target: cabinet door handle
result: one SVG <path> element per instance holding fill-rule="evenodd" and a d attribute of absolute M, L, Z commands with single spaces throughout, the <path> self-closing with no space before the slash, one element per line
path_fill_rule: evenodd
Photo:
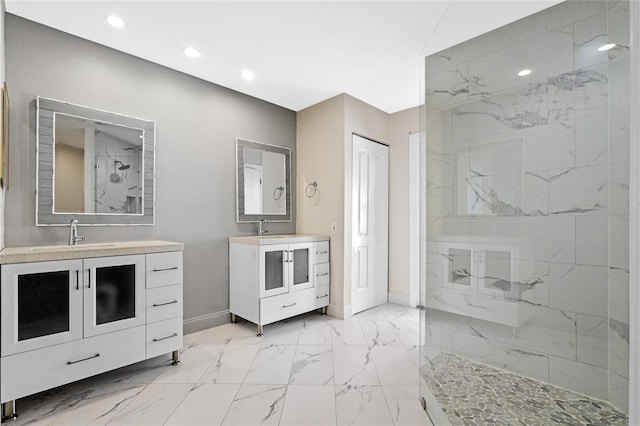
<path fill-rule="evenodd" d="M 180 268 L 177 266 L 172 266 L 174 267 L 160 268 L 154 269 L 151 271 L 156 272 L 160 272 L 165 271 L 176 270 Z"/>
<path fill-rule="evenodd" d="M 321 252 L 316 252 L 316 254 L 328 254 L 328 251 L 319 251 Z"/>
<path fill-rule="evenodd" d="M 329 296 L 330 295 L 326 294 L 322 296 L 318 296 L 315 298 L 319 299 L 324 298 Z"/>
<path fill-rule="evenodd" d="M 79 270 L 76 270 L 76 290 L 79 290 Z"/>
<path fill-rule="evenodd" d="M 287 305 L 283 305 L 282 308 L 286 308 L 291 307 L 297 305 L 297 302 L 294 302 L 294 303 Z"/>
<path fill-rule="evenodd" d="M 322 276 L 326 276 L 330 274 L 327 272 L 326 273 L 318 274 L 316 274 L 316 276 L 320 277 Z"/>
<path fill-rule="evenodd" d="M 175 337 L 179 336 L 178 335 L 177 333 L 173 333 L 172 335 L 160 338 L 155 338 L 154 337 L 153 342 L 157 342 L 168 339 Z"/>
<path fill-rule="evenodd" d="M 158 307 L 167 305 L 174 304 L 178 303 L 178 300 L 173 300 L 173 301 L 162 303 L 153 304 L 152 306 L 154 307 Z"/>
<path fill-rule="evenodd" d="M 91 286 L 91 269 L 88 269 L 88 287 L 90 290 Z"/>
<path fill-rule="evenodd" d="M 89 357 L 78 360 L 72 361 L 67 361 L 66 365 L 71 365 L 82 362 L 86 361 L 100 357 L 100 354 L 98 353 L 94 355 Z"/>

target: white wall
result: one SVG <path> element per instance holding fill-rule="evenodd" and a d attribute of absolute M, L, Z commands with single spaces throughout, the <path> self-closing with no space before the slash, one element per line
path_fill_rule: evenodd
<path fill-rule="evenodd" d="M 297 154 L 296 161 L 298 165 L 296 178 L 298 191 L 297 196 L 297 233 L 330 235 L 332 222 L 337 224 L 336 234 L 331 234 L 331 281 L 329 314 L 340 318 L 344 317 L 344 284 L 343 279 L 344 269 L 344 120 L 345 100 L 343 94 L 297 112 Z M 318 183 L 315 196 L 310 198 L 305 195 L 305 188 L 314 181 Z"/>
<path fill-rule="evenodd" d="M 389 286 L 390 300 L 407 304 L 409 300 L 409 264 L 408 260 L 409 240 L 408 215 L 408 133 L 418 130 L 418 109 L 411 109 L 390 115 L 346 94 L 342 94 L 301 111 L 297 115 L 297 188 L 297 233 L 330 234 L 332 222 L 337 224 L 336 234 L 331 235 L 331 303 L 328 314 L 343 318 L 351 315 L 351 244 L 350 240 L 351 216 L 345 208 L 351 201 L 351 144 L 352 132 L 390 145 Z M 318 192 L 315 197 L 307 198 L 304 193 L 306 186 L 316 180 L 318 184 Z"/>
<path fill-rule="evenodd" d="M 390 146 L 390 159 L 389 170 L 390 174 L 389 219 L 389 301 L 406 305 L 410 305 L 409 295 L 410 273 L 410 247 L 409 186 L 409 162 L 410 158 L 409 145 L 409 134 L 419 132 L 419 109 L 415 107 L 389 115 L 389 133 L 388 142 Z"/>

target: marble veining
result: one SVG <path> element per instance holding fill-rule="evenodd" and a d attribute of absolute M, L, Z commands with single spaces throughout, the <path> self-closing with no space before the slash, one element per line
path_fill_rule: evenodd
<path fill-rule="evenodd" d="M 360 424 L 365 425 L 431 425 L 417 398 L 419 310 L 390 304 L 363 312 L 346 321 L 321 317 L 316 313 L 305 314 L 283 322 L 265 326 L 265 335 L 255 340 L 243 339 L 248 329 L 255 335 L 255 328 L 248 323 L 228 324 L 185 336 L 188 346 L 183 350 L 181 366 L 171 366 L 170 356 L 165 355 L 18 400 L 16 404 L 20 417 L 10 424 L 17 426 L 25 424 L 60 425 L 80 424 L 183 425 L 299 425 L 303 424 L 332 425 Z M 302 345 L 298 339 L 319 324 L 329 329 L 329 345 Z M 367 335 L 377 329 L 382 340 L 370 349 L 363 329 L 368 329 Z M 244 343 L 234 344 L 238 335 Z"/>
<path fill-rule="evenodd" d="M 629 324 L 624 323 L 613 319 L 609 319 L 609 327 L 623 340 L 629 344 Z"/>

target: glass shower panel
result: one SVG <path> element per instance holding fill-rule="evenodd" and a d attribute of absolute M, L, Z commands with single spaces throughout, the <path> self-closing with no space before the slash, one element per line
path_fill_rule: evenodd
<path fill-rule="evenodd" d="M 565 415 L 567 423 L 586 417 L 597 422 L 600 414 L 590 411 L 591 402 L 597 403 L 615 424 L 624 424 L 628 407 L 629 256 L 628 252 L 629 134 L 629 3 L 625 1 L 566 1 L 548 9 L 425 58 L 424 106 L 421 112 L 426 141 L 426 183 L 422 193 L 425 205 L 421 298 L 426 310 L 421 317 L 420 392 L 434 424 L 458 423 L 545 424 Z M 586 395 L 579 404 L 561 415 L 557 403 L 574 399 Z M 514 386 L 537 402 L 516 397 Z M 599 49 L 607 43 L 616 45 L 609 50 Z M 491 376 L 491 390 L 482 387 Z M 532 70 L 528 75 L 518 75 L 524 69 Z"/>

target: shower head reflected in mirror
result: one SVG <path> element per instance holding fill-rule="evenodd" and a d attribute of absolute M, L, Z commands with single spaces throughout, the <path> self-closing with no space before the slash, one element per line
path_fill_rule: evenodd
<path fill-rule="evenodd" d="M 118 168 L 118 170 L 126 170 L 130 168 L 131 167 L 129 164 L 125 164 L 122 162 L 118 160 L 115 160 L 115 163 L 116 167 L 119 163 L 120 165 Z"/>

